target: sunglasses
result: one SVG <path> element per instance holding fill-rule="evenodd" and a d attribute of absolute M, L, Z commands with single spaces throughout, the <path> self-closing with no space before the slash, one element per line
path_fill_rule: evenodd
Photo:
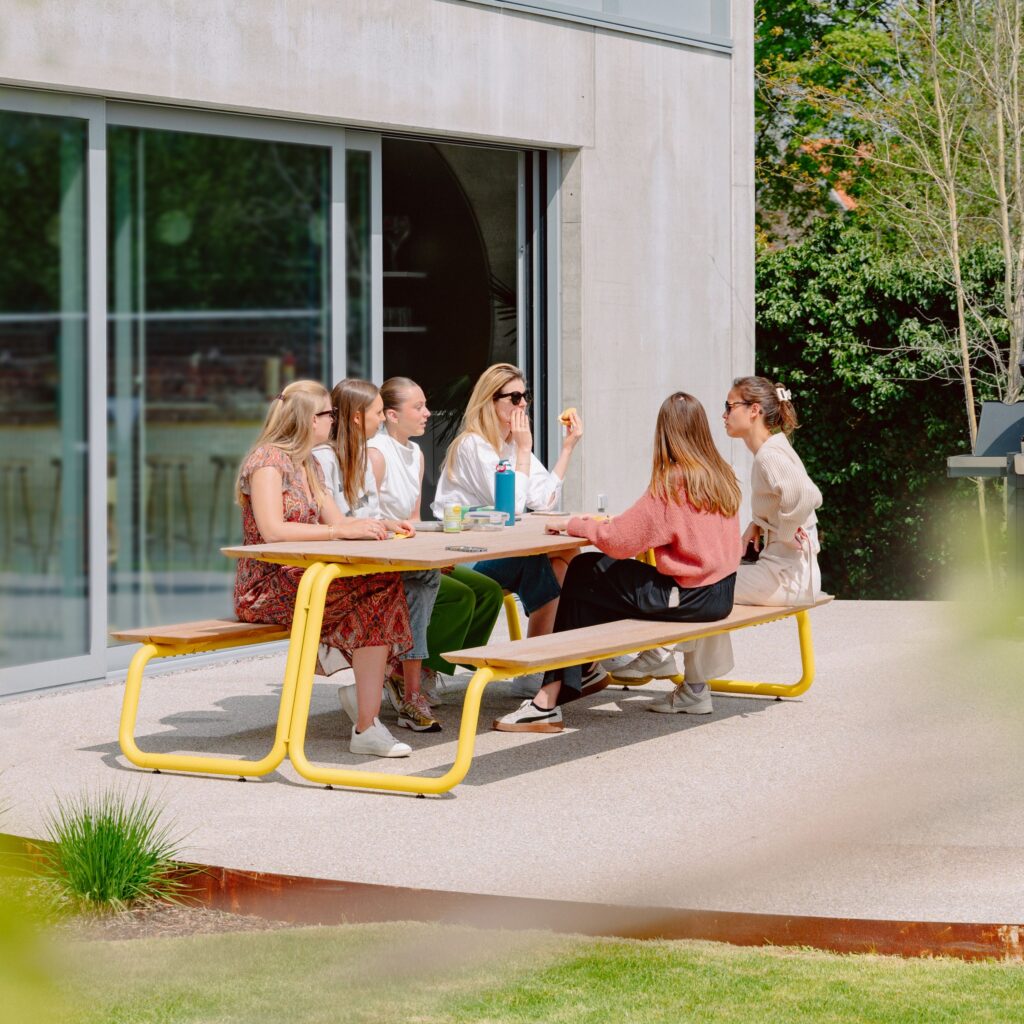
<path fill-rule="evenodd" d="M 528 390 L 524 391 L 513 391 L 505 393 L 499 393 L 493 396 L 493 400 L 496 401 L 503 399 L 508 398 L 515 407 L 524 402 L 528 404 L 532 402 L 532 392 Z"/>
<path fill-rule="evenodd" d="M 324 416 L 329 416 L 333 422 L 337 420 L 337 411 L 334 407 L 330 409 L 314 414 L 314 418 L 318 419 Z"/>
<path fill-rule="evenodd" d="M 725 414 L 729 415 L 735 406 L 747 406 L 755 404 L 749 401 L 738 401 L 730 403 L 727 399 L 724 403 Z"/>

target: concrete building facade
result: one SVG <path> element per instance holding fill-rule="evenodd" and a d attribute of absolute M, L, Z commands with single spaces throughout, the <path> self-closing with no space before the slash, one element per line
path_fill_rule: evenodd
<path fill-rule="evenodd" d="M 474 374 L 495 358 L 517 361 L 531 378 L 538 449 L 554 452 L 560 408 L 578 406 L 587 432 L 566 481 L 564 508 L 621 510 L 646 486 L 655 411 L 670 390 L 688 389 L 706 404 L 722 448 L 742 473 L 745 461 L 719 428 L 718 410 L 732 377 L 753 370 L 753 17 L 751 0 L 519 3 L 454 0 L 254 0 L 250 3 L 13 0 L 0 37 L 0 157 L 4 230 L 22 256 L 0 256 L 0 437 L 4 563 L 0 568 L 0 694 L 100 678 L 125 666 L 129 651 L 108 646 L 107 629 L 229 612 L 232 571 L 216 551 L 237 533 L 229 483 L 274 391 L 291 377 L 407 374 L 423 380 L 439 412 L 431 451 L 440 455 Z"/>

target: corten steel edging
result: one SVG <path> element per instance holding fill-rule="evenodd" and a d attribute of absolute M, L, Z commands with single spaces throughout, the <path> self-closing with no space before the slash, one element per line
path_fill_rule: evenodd
<path fill-rule="evenodd" d="M 947 956 L 968 960 L 996 959 L 1024 964 L 1024 924 L 902 921 L 644 907 L 422 889 L 241 870 L 197 864 L 186 866 L 187 897 L 212 908 L 297 924 L 316 925 L 417 921 L 519 930 L 532 929 L 593 936 L 641 939 L 691 939 L 723 942 L 743 946 L 801 946 L 841 953 L 871 953 L 906 957 Z M 45 842 L 0 835 L 0 862 L 38 865 Z"/>
<path fill-rule="evenodd" d="M 643 939 L 700 939 L 746 946 L 804 946 L 842 953 L 872 953 L 907 957 L 950 956 L 965 959 L 994 959 L 1024 963 L 1024 925 L 820 917 L 644 907 L 421 889 L 247 871 L 206 866 L 188 881 L 199 901 L 218 909 L 303 924 L 322 925 L 414 920 L 508 929 L 536 929 L 595 936 Z"/>

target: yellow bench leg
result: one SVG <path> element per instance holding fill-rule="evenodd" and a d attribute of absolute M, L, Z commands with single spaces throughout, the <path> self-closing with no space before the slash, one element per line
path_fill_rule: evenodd
<path fill-rule="evenodd" d="M 119 729 L 119 740 L 122 753 L 132 763 L 145 769 L 196 772 L 257 777 L 268 774 L 280 765 L 287 753 L 288 733 L 292 716 L 299 664 L 312 586 L 322 568 L 316 564 L 302 576 L 297 595 L 288 655 L 282 687 L 274 742 L 267 754 L 257 761 L 177 753 L 152 753 L 141 750 L 135 742 L 134 735 L 144 669 L 152 658 L 247 646 L 236 641 L 200 643 L 183 646 L 144 644 L 134 656 L 128 671 Z"/>
<path fill-rule="evenodd" d="M 726 679 L 711 680 L 708 684 L 712 691 L 725 693 L 750 694 L 779 697 L 797 697 L 809 689 L 815 679 L 815 666 L 813 644 L 808 611 L 799 611 L 795 616 L 798 633 L 802 667 L 802 677 L 794 684 L 783 684 Z"/>
<path fill-rule="evenodd" d="M 465 695 L 455 760 L 446 773 L 439 777 L 404 775 L 315 765 L 306 758 L 304 745 L 312 693 L 314 672 L 327 590 L 333 580 L 344 573 L 335 566 L 327 564 L 316 580 L 312 593 L 295 697 L 289 744 L 289 757 L 297 772 L 306 779 L 321 784 L 404 792 L 416 794 L 439 794 L 449 791 L 463 780 L 470 766 L 474 751 L 482 694 L 485 686 L 496 679 L 509 679 L 512 675 L 488 668 L 477 669 L 470 681 Z"/>
<path fill-rule="evenodd" d="M 523 637 L 520 619 L 517 606 L 514 595 L 510 592 L 505 592 L 503 602 L 507 620 L 510 639 L 514 641 L 521 640 Z"/>

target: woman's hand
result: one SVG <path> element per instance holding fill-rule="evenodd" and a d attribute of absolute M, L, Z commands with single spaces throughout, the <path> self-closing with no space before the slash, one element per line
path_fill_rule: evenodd
<path fill-rule="evenodd" d="M 384 520 L 385 525 L 388 530 L 395 534 L 402 534 L 408 537 L 414 536 L 416 532 L 414 525 L 409 520 Z"/>
<path fill-rule="evenodd" d="M 387 528 L 383 521 L 375 519 L 365 519 L 345 517 L 342 523 L 335 526 L 335 535 L 337 539 L 360 540 L 384 540 L 387 535 Z"/>
<path fill-rule="evenodd" d="M 570 451 L 575 448 L 583 436 L 583 424 L 577 412 L 574 409 L 570 414 L 570 421 L 566 429 L 566 435 L 563 441 L 563 449 Z"/>
<path fill-rule="evenodd" d="M 751 543 L 754 543 L 755 547 L 759 549 L 761 545 L 762 530 L 760 526 L 752 522 L 747 527 L 742 536 L 742 541 L 744 548 Z"/>
<path fill-rule="evenodd" d="M 803 527 L 797 529 L 794 539 L 787 541 L 782 541 L 786 546 L 793 550 L 799 551 L 803 549 L 805 545 L 809 545 L 809 537 Z"/>
<path fill-rule="evenodd" d="M 532 453 L 532 433 L 529 418 L 526 411 L 525 406 L 515 406 L 512 411 L 510 421 L 511 438 L 520 453 Z"/>
<path fill-rule="evenodd" d="M 569 519 L 569 517 L 557 518 L 548 520 L 545 525 L 545 533 L 550 534 L 561 534 L 566 532 Z"/>

